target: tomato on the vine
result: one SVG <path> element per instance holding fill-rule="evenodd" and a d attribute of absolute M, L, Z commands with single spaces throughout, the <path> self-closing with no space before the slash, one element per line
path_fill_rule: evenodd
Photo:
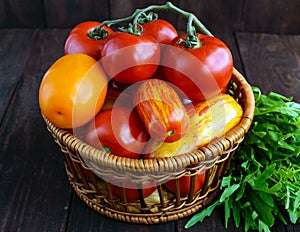
<path fill-rule="evenodd" d="M 88 22 L 83 22 L 75 26 L 71 31 L 67 38 L 64 48 L 65 54 L 82 53 L 92 56 L 94 59 L 99 60 L 101 56 L 101 51 L 103 47 L 105 40 L 105 39 L 98 37 L 95 34 L 94 37 L 90 36 L 96 27 L 100 26 L 100 22 L 92 21 L 86 21 Z M 106 26 L 105 25 L 102 29 L 106 31 L 107 35 L 112 34 L 113 30 Z"/>
<path fill-rule="evenodd" d="M 148 137 L 146 130 L 137 113 L 133 109 L 129 109 L 124 107 L 114 107 L 114 108 L 99 113 L 95 118 L 95 120 L 91 121 L 89 126 L 86 132 L 86 139 L 87 143 L 97 148 L 102 150 L 113 154 L 118 156 L 130 158 L 138 158 Z"/>
<path fill-rule="evenodd" d="M 157 68 L 160 61 L 160 48 L 159 44 L 152 36 L 148 35 L 136 35 L 128 33 L 122 32 L 116 32 L 108 37 L 104 45 L 101 53 L 103 66 L 107 74 L 112 78 L 118 82 L 130 84 L 150 78 L 155 72 Z"/>
<path fill-rule="evenodd" d="M 191 176 L 183 176 L 178 179 L 178 185 L 180 193 L 180 196 L 187 196 L 189 193 L 191 186 Z M 195 177 L 195 184 L 193 193 L 196 193 L 203 187 L 206 175 L 206 172 L 204 171 L 201 172 L 196 174 Z M 170 191 L 175 194 L 176 192 L 176 187 L 175 180 L 171 180 L 164 183 L 164 186 Z"/>
<path fill-rule="evenodd" d="M 233 69 L 233 61 L 231 53 L 228 47 L 218 38 L 201 34 L 194 35 L 198 38 L 199 43 L 196 47 L 188 48 L 185 43 L 187 36 L 186 34 L 176 37 L 171 43 L 172 46 L 167 46 L 164 51 L 162 58 L 162 67 L 165 79 L 175 85 L 185 93 L 191 100 L 198 101 L 206 100 L 223 92 L 230 80 Z"/>
<path fill-rule="evenodd" d="M 52 123 L 61 128 L 76 128 L 82 126 L 91 120 L 100 110 L 104 102 L 106 96 L 108 83 L 107 77 L 99 63 L 91 57 L 85 54 L 70 54 L 62 57 L 55 62 L 46 72 L 40 85 L 39 94 L 39 102 L 41 111 Z"/>
<path fill-rule="evenodd" d="M 153 36 L 159 43 L 166 44 L 170 44 L 173 39 L 178 36 L 177 30 L 176 30 L 172 24 L 165 20 L 159 19 L 153 21 L 145 23 L 142 27 L 143 28 L 142 33 L 144 35 L 148 35 L 146 34 Z"/>

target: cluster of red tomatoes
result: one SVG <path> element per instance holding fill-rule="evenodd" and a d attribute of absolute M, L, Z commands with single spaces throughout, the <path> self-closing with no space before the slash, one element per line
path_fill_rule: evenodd
<path fill-rule="evenodd" d="M 201 34 L 195 34 L 198 44 L 191 48 L 184 45 L 189 35 L 185 34 L 179 35 L 173 25 L 167 21 L 158 19 L 139 26 L 140 31 L 139 35 L 113 30 L 106 26 L 100 29 L 108 35 L 103 39 L 91 36 L 99 26 L 100 22 L 84 22 L 74 27 L 67 38 L 65 45 L 65 55 L 56 61 L 49 69 L 44 76 L 40 86 L 39 97 L 41 112 L 56 126 L 67 129 L 84 128 L 84 141 L 98 148 L 117 155 L 132 158 L 139 158 L 145 144 L 150 139 L 160 140 L 164 142 L 173 142 L 179 140 L 187 131 L 189 127 L 189 117 L 185 111 L 184 101 L 204 101 L 224 92 L 232 75 L 233 63 L 231 54 L 227 46 L 217 38 Z M 197 192 L 203 184 L 205 174 L 199 174 L 199 186 L 194 186 Z M 189 177 L 183 177 L 180 181 L 189 184 Z M 185 186 L 182 190 L 182 195 L 188 191 L 189 187 Z M 169 188 L 174 190 L 174 183 L 166 184 Z M 114 106 L 118 99 L 118 106 Z"/>

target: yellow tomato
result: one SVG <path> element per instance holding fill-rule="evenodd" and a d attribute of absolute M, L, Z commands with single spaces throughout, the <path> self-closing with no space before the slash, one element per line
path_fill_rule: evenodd
<path fill-rule="evenodd" d="M 90 56 L 83 54 L 69 54 L 71 55 L 66 55 L 57 60 L 46 72 L 40 85 L 39 94 L 39 102 L 41 111 L 44 116 L 48 118 L 52 123 L 61 128 L 75 128 L 84 125 L 94 117 L 100 110 L 104 102 L 107 90 L 108 79 L 98 62 Z"/>

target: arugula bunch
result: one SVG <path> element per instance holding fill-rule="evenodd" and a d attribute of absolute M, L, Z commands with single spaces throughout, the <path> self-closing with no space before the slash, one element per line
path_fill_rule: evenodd
<path fill-rule="evenodd" d="M 288 219 L 293 223 L 299 222 L 300 214 L 300 104 L 292 101 L 292 98 L 288 98 L 276 93 L 272 92 L 268 95 L 262 94 L 259 88 L 253 87 L 256 105 L 253 122 L 250 129 L 246 135 L 244 140 L 240 145 L 237 152 L 233 157 L 227 174 L 223 179 L 221 185 L 222 194 L 219 199 L 207 208 L 192 217 L 184 227 L 188 228 L 199 222 L 203 221 L 205 217 L 210 216 L 214 209 L 221 204 L 224 208 L 225 216 L 225 226 L 228 227 L 229 220 L 232 216 L 236 227 L 243 225 L 245 231 L 252 230 L 265 231 L 269 231 L 274 224 L 275 220 L 281 220 L 285 225 Z"/>

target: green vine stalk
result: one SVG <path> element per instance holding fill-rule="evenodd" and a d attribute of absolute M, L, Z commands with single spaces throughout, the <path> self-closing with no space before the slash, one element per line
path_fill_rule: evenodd
<path fill-rule="evenodd" d="M 132 24 L 129 24 L 129 28 L 127 31 L 123 28 L 120 30 L 133 34 L 140 35 L 141 31 L 141 26 L 139 23 L 139 18 L 144 17 L 147 12 L 158 11 L 171 11 L 187 19 L 187 23 L 186 30 L 188 40 L 192 41 L 191 47 L 199 46 L 199 42 L 196 36 L 196 32 L 195 27 L 202 33 L 206 35 L 213 36 L 212 34 L 202 23 L 195 15 L 189 12 L 183 10 L 174 5 L 170 2 L 165 3 L 167 4 L 161 5 L 151 5 L 145 8 L 141 9 L 136 9 L 133 14 L 127 17 L 116 19 L 110 20 L 106 20 L 101 23 L 100 26 L 96 28 L 91 32 L 89 34 L 90 37 L 96 39 L 104 39 L 108 34 L 101 32 L 105 29 L 101 29 L 105 26 L 109 27 L 113 25 L 132 21 Z"/>

